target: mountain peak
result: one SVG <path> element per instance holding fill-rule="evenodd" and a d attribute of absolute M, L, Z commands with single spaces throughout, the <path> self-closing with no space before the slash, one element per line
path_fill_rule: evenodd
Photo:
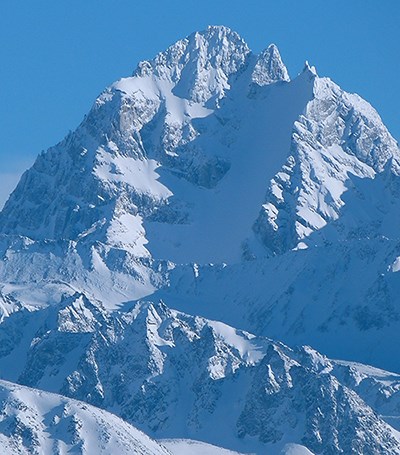
<path fill-rule="evenodd" d="M 205 30 L 197 32 L 194 32 L 205 36 L 212 37 L 216 36 L 220 39 L 227 38 L 227 39 L 244 41 L 237 32 L 226 26 L 222 25 L 209 25 Z"/>
<path fill-rule="evenodd" d="M 178 41 L 156 56 L 153 60 L 140 62 L 133 76 L 144 77 L 148 76 L 174 84 L 174 95 L 196 102 L 204 102 L 213 98 L 218 100 L 224 96 L 225 90 L 230 89 L 229 79 L 243 67 L 250 52 L 249 47 L 241 37 L 235 32 L 226 27 L 220 26 L 209 26 L 206 30 L 195 32 L 185 38 Z"/>
<path fill-rule="evenodd" d="M 232 50 L 238 48 L 242 50 L 246 53 L 249 51 L 248 45 L 240 35 L 235 31 L 225 26 L 219 25 L 220 26 L 210 25 L 204 30 L 194 32 L 182 40 L 179 40 L 176 44 L 186 41 L 189 45 L 189 49 L 193 46 L 196 48 L 206 47 L 210 54 L 214 52 L 218 54 L 224 51 L 224 49 L 231 48 Z"/>

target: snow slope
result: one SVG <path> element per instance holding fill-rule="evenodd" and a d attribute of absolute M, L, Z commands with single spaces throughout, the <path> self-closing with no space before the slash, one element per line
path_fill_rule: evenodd
<path fill-rule="evenodd" d="M 3 455 L 30 454 L 51 455 L 72 453 L 76 454 L 133 455 L 170 455 L 169 451 L 133 427 L 114 415 L 84 403 L 57 395 L 25 387 L 4 381 L 0 381 L 0 451 Z"/>
<path fill-rule="evenodd" d="M 177 439 L 179 440 L 162 440 L 161 442 L 171 451 L 173 455 L 185 455 L 189 454 L 194 455 L 247 455 L 245 454 L 239 454 L 238 452 L 234 452 L 218 447 L 198 441 Z M 269 450 L 267 455 L 289 455 L 315 455 L 305 447 L 298 444 L 287 444 L 280 450 Z M 246 454 L 250 455 L 254 454 Z"/>
<path fill-rule="evenodd" d="M 189 454 L 194 455 L 244 455 L 237 452 L 233 452 L 229 450 L 218 447 L 198 441 L 180 439 L 170 440 L 167 439 L 160 442 L 169 449 L 173 455 L 185 455 Z"/>

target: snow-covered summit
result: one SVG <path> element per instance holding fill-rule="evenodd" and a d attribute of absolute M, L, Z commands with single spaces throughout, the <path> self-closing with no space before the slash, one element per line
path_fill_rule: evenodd
<path fill-rule="evenodd" d="M 229 87 L 229 78 L 243 67 L 250 51 L 243 39 L 235 32 L 224 26 L 209 26 L 205 31 L 196 32 L 172 45 L 165 51 L 158 54 L 153 60 L 140 62 L 133 75 L 141 77 L 148 76 L 153 76 L 158 79 L 174 84 L 173 93 L 180 98 L 184 98 L 196 102 L 205 102 L 213 98 L 218 99 L 223 97 L 225 92 Z"/>

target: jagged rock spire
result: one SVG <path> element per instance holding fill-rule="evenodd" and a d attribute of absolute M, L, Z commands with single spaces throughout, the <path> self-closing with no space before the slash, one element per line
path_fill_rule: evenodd
<path fill-rule="evenodd" d="M 275 44 L 270 44 L 258 57 L 252 76 L 252 81 L 261 86 L 280 81 L 289 81 L 290 79 L 287 69 L 282 60 L 278 49 Z"/>

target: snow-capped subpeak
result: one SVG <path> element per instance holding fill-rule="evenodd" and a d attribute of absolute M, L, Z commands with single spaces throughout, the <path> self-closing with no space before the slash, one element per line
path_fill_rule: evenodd
<path fill-rule="evenodd" d="M 252 75 L 252 81 L 261 86 L 280 81 L 288 81 L 290 80 L 288 72 L 282 60 L 276 44 L 271 44 L 258 56 Z"/>
<path fill-rule="evenodd" d="M 382 173 L 387 163 L 391 162 L 390 171 L 398 174 L 399 148 L 374 109 L 357 95 L 347 93 L 328 78 L 319 78 L 307 62 L 305 69 L 297 78 L 313 84 L 313 96 L 298 119 L 294 124 L 290 154 L 281 169 L 271 181 L 266 200 L 255 228 L 262 238 L 265 245 L 274 253 L 281 253 L 297 246 L 300 242 L 303 247 L 307 244 L 306 240 L 313 232 L 322 230 L 333 221 L 341 217 L 346 192 L 351 192 L 356 185 L 358 179 L 374 179 L 377 173 Z M 361 228 L 361 218 L 358 223 Z"/>

